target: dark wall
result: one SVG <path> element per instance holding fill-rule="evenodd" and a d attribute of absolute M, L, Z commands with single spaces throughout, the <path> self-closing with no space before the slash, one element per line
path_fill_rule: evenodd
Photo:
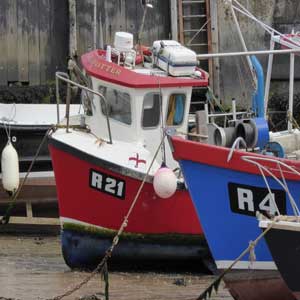
<path fill-rule="evenodd" d="M 38 85 L 53 81 L 55 71 L 59 69 L 65 69 L 68 52 L 68 4 L 67 0 L 0 0 L 0 85 L 5 86 L 16 83 L 23 85 Z"/>
<path fill-rule="evenodd" d="M 55 70 L 65 70 L 69 51 L 69 7 L 68 0 L 0 0 L 0 86 L 19 85 L 28 85 L 33 86 L 47 84 L 54 81 Z M 134 34 L 135 40 L 141 23 L 144 8 L 141 0 L 97 0 L 97 47 L 102 47 L 106 44 L 113 45 L 114 33 L 118 31 L 128 31 Z M 142 39 L 142 43 L 149 45 L 153 40 L 169 38 L 170 29 L 169 6 L 169 1 L 153 0 L 154 9 L 148 9 Z M 77 31 L 78 51 L 79 55 L 93 48 L 93 26 L 94 0 L 77 0 Z"/>
<path fill-rule="evenodd" d="M 132 33 L 136 42 L 138 33 L 142 20 L 144 9 L 143 1 L 139 0 L 97 0 L 97 48 L 102 47 L 106 44 L 113 45 L 115 31 L 126 31 Z M 148 45 L 152 44 L 154 40 L 161 39 L 168 39 L 170 34 L 169 0 L 153 0 L 153 9 L 147 9 L 147 11 L 142 38 L 142 43 Z M 94 0 L 77 0 L 77 27 L 78 51 L 79 55 L 93 48 L 93 20 Z"/>

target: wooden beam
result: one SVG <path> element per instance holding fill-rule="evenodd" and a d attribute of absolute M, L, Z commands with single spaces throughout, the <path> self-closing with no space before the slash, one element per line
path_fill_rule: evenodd
<path fill-rule="evenodd" d="M 7 44 L 7 18 L 6 18 L 8 10 L 8 4 L 9 0 L 4 0 L 0 1 L 0 20 L 2 20 L 0 23 L 0 54 L 1 52 L 0 59 L 0 85 L 2 85 L 6 86 L 7 84 L 7 57 L 8 53 Z"/>
<path fill-rule="evenodd" d="M 184 32 L 183 15 L 183 11 L 182 0 L 178 0 L 178 10 L 179 26 L 179 39 L 180 43 L 184 45 L 185 44 L 184 37 Z"/>
<path fill-rule="evenodd" d="M 28 64 L 29 56 L 28 49 L 29 45 L 28 40 L 28 4 L 27 0 L 18 0 L 18 12 L 17 14 L 18 18 L 17 22 L 18 26 L 18 30 L 17 34 L 18 38 L 18 65 L 19 81 L 22 82 L 28 82 L 29 80 L 29 62 Z"/>
<path fill-rule="evenodd" d="M 208 53 L 212 53 L 212 34 L 211 17 L 210 0 L 205 0 L 206 2 L 206 13 L 208 22 L 207 25 L 207 39 L 208 49 Z M 212 88 L 213 86 L 213 60 L 211 59 L 209 59 L 208 69 L 210 76 L 210 81 L 209 79 L 210 85 Z"/>
<path fill-rule="evenodd" d="M 211 23 L 211 47 L 212 53 L 219 53 L 219 38 L 218 19 L 218 5 L 217 1 L 213 0 L 210 0 Z M 218 58 L 215 58 L 213 62 L 213 86 L 212 86 L 214 93 L 217 98 L 220 98 L 220 63 Z"/>
<path fill-rule="evenodd" d="M 170 0 L 171 19 L 171 36 L 172 40 L 178 40 L 178 13 L 177 4 L 177 0 Z"/>
<path fill-rule="evenodd" d="M 11 0 L 10 2 L 9 0 L 8 13 L 8 24 L 7 39 L 8 51 L 7 62 L 8 72 L 7 76 L 8 78 L 8 82 L 17 82 L 18 80 L 18 49 L 17 26 L 17 0 Z"/>

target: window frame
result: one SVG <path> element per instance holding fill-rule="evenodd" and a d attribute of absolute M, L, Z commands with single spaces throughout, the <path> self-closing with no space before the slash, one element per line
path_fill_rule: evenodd
<path fill-rule="evenodd" d="M 133 114 L 132 107 L 133 109 L 132 102 L 132 98 L 131 94 L 127 91 L 123 91 L 123 90 L 108 86 L 103 84 L 99 84 L 98 87 L 98 92 L 102 94 L 103 94 L 104 97 L 106 101 L 108 98 L 101 90 L 101 88 L 109 89 L 116 92 L 126 94 L 129 96 L 130 112 L 130 123 L 127 123 L 118 119 L 114 118 L 109 114 L 108 116 L 111 122 L 115 121 L 123 125 L 131 127 L 133 123 Z M 103 110 L 102 103 L 100 100 L 100 111 L 103 116 L 106 117 L 106 116 Z M 111 102 L 107 101 L 107 108 L 110 109 L 110 103 Z"/>
<path fill-rule="evenodd" d="M 186 112 L 187 98 L 187 94 L 183 92 L 172 92 L 167 96 L 168 98 L 166 110 L 165 125 L 169 127 L 180 127 L 184 123 L 184 119 Z M 180 123 L 181 124 L 175 125 L 169 125 L 167 124 L 168 118 L 169 107 L 171 96 L 173 96 L 174 95 L 183 95 L 184 97 L 184 109 L 182 119 Z"/>
<path fill-rule="evenodd" d="M 145 97 L 149 94 L 154 94 L 159 96 L 159 105 L 159 107 L 161 105 L 162 101 L 162 96 L 160 92 L 156 92 L 152 91 L 153 92 L 148 92 L 143 95 L 142 113 L 141 116 L 141 128 L 145 130 L 151 130 L 158 128 L 160 125 L 161 115 L 161 111 L 160 107 L 159 108 L 159 115 L 158 122 L 156 126 L 147 127 L 143 126 L 144 111 L 144 105 Z"/>

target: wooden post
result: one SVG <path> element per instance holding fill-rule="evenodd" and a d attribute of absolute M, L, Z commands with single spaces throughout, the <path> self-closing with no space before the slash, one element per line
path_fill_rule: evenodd
<path fill-rule="evenodd" d="M 69 0 L 69 21 L 70 31 L 69 54 L 71 58 L 72 56 L 72 58 L 77 56 L 77 35 L 76 8 L 76 0 Z"/>
<path fill-rule="evenodd" d="M 211 49 L 213 53 L 218 53 L 219 51 L 219 43 L 218 16 L 218 5 L 217 1 L 213 0 L 210 0 L 211 25 Z M 216 97 L 220 99 L 220 67 L 219 58 L 215 58 L 213 61 L 213 86 L 211 86 L 213 90 Z"/>
<path fill-rule="evenodd" d="M 184 32 L 183 15 L 183 11 L 182 0 L 178 0 L 178 10 L 179 26 L 179 39 L 180 43 L 184 45 L 185 44 L 184 37 Z"/>
<path fill-rule="evenodd" d="M 209 21 L 207 24 L 207 39 L 208 49 L 208 53 L 212 53 L 212 25 L 211 21 Z M 210 84 L 212 88 L 214 85 L 214 84 L 213 77 L 214 79 L 213 72 L 213 60 L 211 59 L 209 59 L 208 69 L 210 76 Z M 211 19 L 210 0 L 206 0 L 206 12 L 207 20 L 210 20 L 212 20 Z"/>
<path fill-rule="evenodd" d="M 171 18 L 171 36 L 172 40 L 178 40 L 178 17 L 177 4 L 177 0 L 170 0 Z"/>

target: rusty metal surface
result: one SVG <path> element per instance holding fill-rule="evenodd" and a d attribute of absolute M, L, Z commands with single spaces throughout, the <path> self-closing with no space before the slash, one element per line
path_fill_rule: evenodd
<path fill-rule="evenodd" d="M 65 265 L 60 252 L 60 244 L 59 237 L 37 237 L 29 236 L 25 237 L 17 236 L 9 236 L 1 235 L 0 240 L 0 282 L 1 288 L 0 293 L 0 297 L 18 299 L 45 299 L 62 293 L 82 280 L 88 274 L 83 272 L 76 272 L 72 271 Z M 157 299 L 169 300 L 182 299 L 196 299 L 200 293 L 211 281 L 214 277 L 205 275 L 180 273 L 144 272 L 126 272 L 114 271 L 110 273 L 110 299 L 130 300 Z M 96 294 L 99 299 L 103 299 L 104 284 L 101 279 L 99 274 L 84 287 L 73 295 L 64 299 L 96 299 L 98 298 L 87 297 Z M 217 296 L 213 296 L 212 300 L 232 300 L 224 286 L 222 286 Z"/>

